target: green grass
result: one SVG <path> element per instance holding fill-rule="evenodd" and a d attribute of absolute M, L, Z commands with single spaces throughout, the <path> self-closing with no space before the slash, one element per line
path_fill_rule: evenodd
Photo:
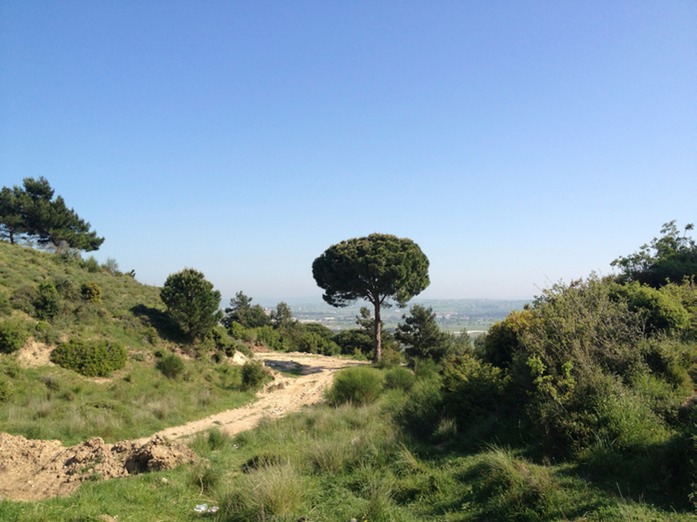
<path fill-rule="evenodd" d="M 85 378 L 71 371 L 53 367 L 21 369 L 10 359 L 0 357 L 0 378 L 4 377 L 8 399 L 0 403 L 0 421 L 3 431 L 32 438 L 58 439 L 67 444 L 73 444 L 94 436 L 99 436 L 110 442 L 149 435 L 168 426 L 177 425 L 227 409 L 239 407 L 253 399 L 253 393 L 240 391 L 241 379 L 237 368 L 226 365 L 215 366 L 192 360 L 186 362 L 185 378 L 175 380 L 167 378 L 155 368 L 154 362 L 128 362 L 126 368 L 115 373 L 111 378 L 99 380 Z"/>
<path fill-rule="evenodd" d="M 73 497 L 32 503 L 0 502 L 0 519 L 11 521 L 97 521 L 104 513 L 120 520 L 179 521 L 207 519 L 223 522 L 242 520 L 288 521 L 305 520 L 413 521 L 548 520 L 608 521 L 649 520 L 687 521 L 695 519 L 692 513 L 671 511 L 649 503 L 622 490 L 605 489 L 589 481 L 573 463 L 546 464 L 532 461 L 520 450 L 492 446 L 470 453 L 418 445 L 407 437 L 393 420 L 394 397 L 385 396 L 375 404 L 358 407 L 345 405 L 338 408 L 319 406 L 273 421 L 264 421 L 257 429 L 232 437 L 215 430 L 198 436 L 190 443 L 202 460 L 199 464 L 174 470 L 83 485 Z M 203 503 L 221 508 L 215 516 L 203 517 L 194 513 L 194 506 Z"/>

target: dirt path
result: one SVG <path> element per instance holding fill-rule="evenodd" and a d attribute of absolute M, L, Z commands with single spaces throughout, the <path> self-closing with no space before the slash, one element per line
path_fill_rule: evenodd
<path fill-rule="evenodd" d="M 303 353 L 284 353 L 264 352 L 255 354 L 255 359 L 263 360 L 266 366 L 272 369 L 299 372 L 299 377 L 287 377 L 277 373 L 274 380 L 265 391 L 258 395 L 258 400 L 248 405 L 219 413 L 179 426 L 168 428 L 155 434 L 171 440 L 187 439 L 199 432 L 215 427 L 222 431 L 233 435 L 255 427 L 263 417 L 281 417 L 304 406 L 316 403 L 322 400 L 324 390 L 329 386 L 336 370 L 361 363 L 356 361 Z M 135 441 L 146 443 L 149 437 Z"/>
<path fill-rule="evenodd" d="M 85 480 L 106 479 L 126 476 L 130 473 L 164 469 L 195 460 L 195 455 L 182 443 L 197 433 L 216 427 L 229 434 L 236 434 L 255 427 L 263 417 L 279 418 L 304 406 L 319 402 L 337 370 L 360 363 L 355 361 L 302 353 L 257 353 L 255 359 L 263 360 L 272 369 L 291 371 L 298 377 L 290 377 L 277 373 L 274 380 L 255 402 L 240 408 L 226 411 L 180 426 L 168 428 L 148 437 L 110 445 L 98 437 L 68 448 L 57 441 L 28 440 L 23 437 L 0 433 L 0 499 L 30 500 L 69 495 Z"/>

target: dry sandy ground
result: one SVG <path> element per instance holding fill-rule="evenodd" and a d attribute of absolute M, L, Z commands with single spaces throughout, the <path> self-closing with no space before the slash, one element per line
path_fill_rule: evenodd
<path fill-rule="evenodd" d="M 15 500 L 35 500 L 56 496 L 70 495 L 85 480 L 117 478 L 128 474 L 169 468 L 196 460 L 195 456 L 183 442 L 197 433 L 215 427 L 229 434 L 235 434 L 253 428 L 264 418 L 276 418 L 321 400 L 336 371 L 360 362 L 309 354 L 268 352 L 255 354 L 270 368 L 292 370 L 301 374 L 297 377 L 287 377 L 276 373 L 275 379 L 258 397 L 256 402 L 240 408 L 226 411 L 180 426 L 168 428 L 147 438 L 108 444 L 98 437 L 66 449 L 59 441 L 28 440 L 23 437 L 0 433 L 0 497 Z"/>

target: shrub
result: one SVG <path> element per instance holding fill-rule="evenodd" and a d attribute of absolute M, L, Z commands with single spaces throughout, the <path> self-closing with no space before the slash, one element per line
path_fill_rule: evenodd
<path fill-rule="evenodd" d="M 242 385 L 244 390 L 256 390 L 262 387 L 266 383 L 274 379 L 271 373 L 264 365 L 264 364 L 258 361 L 247 361 L 242 368 Z"/>
<path fill-rule="evenodd" d="M 55 348 L 51 354 L 51 361 L 64 368 L 73 370 L 83 375 L 92 377 L 97 376 L 104 377 L 108 376 L 114 371 L 124 367 L 127 359 L 127 353 L 124 347 L 120 345 L 103 341 L 88 342 L 79 340 L 71 340 Z"/>
<path fill-rule="evenodd" d="M 25 326 L 22 322 L 16 320 L 8 319 L 0 323 L 0 353 L 12 353 L 20 349 L 28 339 L 29 335 Z"/>
<path fill-rule="evenodd" d="M 672 296 L 667 292 L 641 285 L 637 282 L 624 285 L 615 285 L 610 292 L 612 296 L 626 301 L 630 310 L 639 313 L 645 319 L 647 328 L 650 332 L 679 330 L 687 328 L 690 322 L 690 315 L 678 298 Z"/>
<path fill-rule="evenodd" d="M 12 306 L 8 297 L 4 292 L 0 292 L 0 316 L 10 315 L 12 310 Z"/>
<path fill-rule="evenodd" d="M 443 371 L 443 388 L 448 411 L 464 424 L 474 419 L 499 410 L 505 396 L 506 387 L 508 382 L 500 368 L 480 361 L 471 356 L 462 356 L 448 360 L 445 364 Z"/>
<path fill-rule="evenodd" d="M 35 313 L 39 319 L 52 319 L 58 314 L 60 307 L 60 297 L 56 288 L 52 281 L 45 281 L 40 284 L 38 288 L 38 296 L 34 303 Z"/>
<path fill-rule="evenodd" d="M 81 285 L 80 293 L 81 297 L 84 301 L 93 303 L 97 303 L 101 302 L 102 295 L 102 291 L 101 287 L 97 284 L 93 282 L 89 282 Z"/>
<path fill-rule="evenodd" d="M 173 353 L 166 353 L 156 362 L 156 368 L 166 377 L 170 379 L 176 379 L 181 375 L 185 368 L 184 361 L 177 355 Z"/>
<path fill-rule="evenodd" d="M 360 366 L 362 367 L 354 367 L 342 370 L 336 374 L 334 381 L 327 395 L 328 402 L 333 405 L 339 405 L 345 403 L 352 403 L 358 405 L 370 404 L 376 400 L 382 391 L 384 380 L 384 376 L 380 371 L 373 368 Z"/>
<path fill-rule="evenodd" d="M 91 273 L 96 273 L 100 271 L 101 267 L 95 256 L 91 256 L 85 260 L 81 264 L 86 270 Z"/>
<path fill-rule="evenodd" d="M 412 387 L 416 379 L 414 373 L 406 368 L 397 366 L 389 369 L 385 374 L 385 388 L 390 389 L 399 389 L 403 391 L 409 391 Z"/>

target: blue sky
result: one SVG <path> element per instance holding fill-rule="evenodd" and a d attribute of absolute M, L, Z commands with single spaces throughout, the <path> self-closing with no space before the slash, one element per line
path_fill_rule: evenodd
<path fill-rule="evenodd" d="M 311 262 L 328 247 L 344 239 L 380 232 L 414 239 L 430 259 L 431 286 L 420 296 L 427 298 L 530 298 L 548 285 L 597 272 L 607 275 L 612 259 L 635 251 L 672 218 L 681 226 L 697 219 L 697 4 L 693 1 L 349 1 L 66 1 L 0 0 L 0 186 L 20 185 L 23 178 L 45 176 L 60 195 L 107 240 L 94 257 L 115 259 L 123 270 L 135 269 L 139 281 L 160 286 L 169 274 L 186 267 L 198 268 L 229 299 L 240 289 L 260 303 L 322 295 L 311 277 Z"/>

